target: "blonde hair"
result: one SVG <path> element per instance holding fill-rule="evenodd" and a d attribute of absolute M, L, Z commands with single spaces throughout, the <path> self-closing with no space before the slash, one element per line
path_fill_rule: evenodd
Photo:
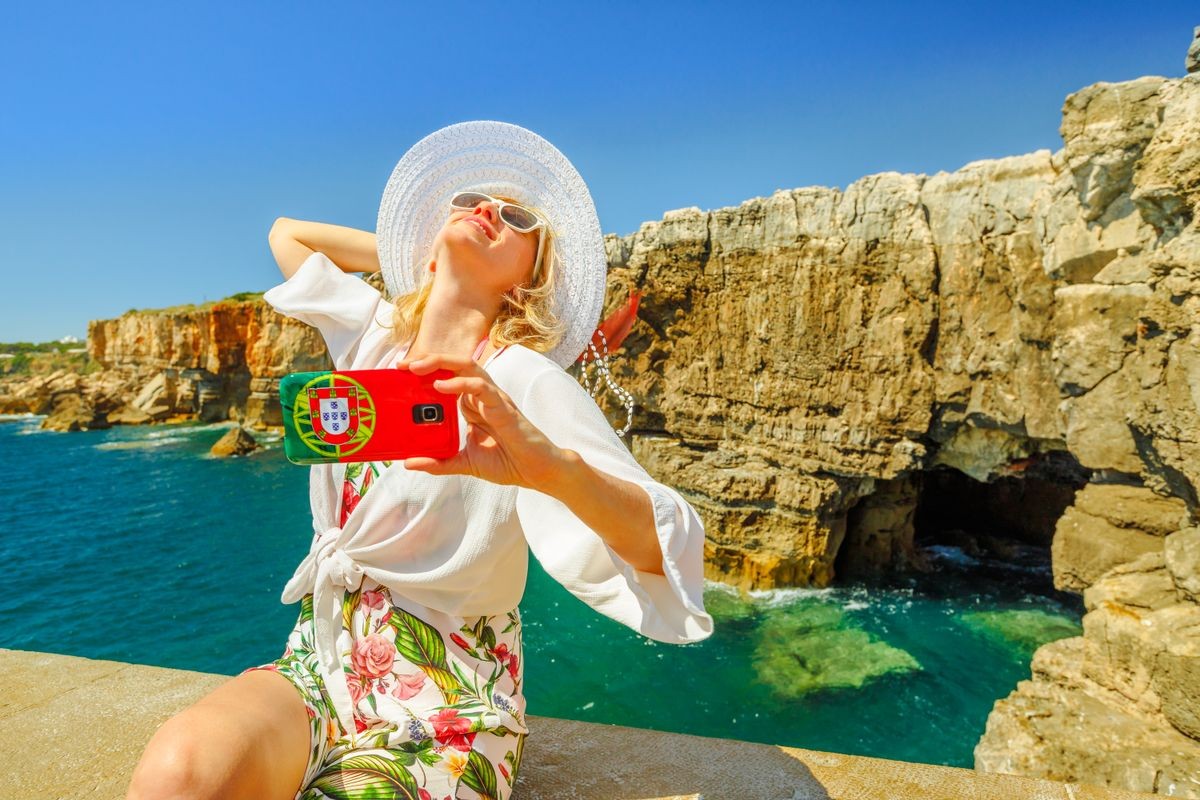
<path fill-rule="evenodd" d="M 536 265 L 537 273 L 530 286 L 518 285 L 504 293 L 501 308 L 489 332 L 489 339 L 494 347 L 520 343 L 536 351 L 545 353 L 555 347 L 565 333 L 566 325 L 553 311 L 553 303 L 557 282 L 563 278 L 556 267 L 554 231 L 547 225 L 544 230 L 540 265 Z M 394 307 L 392 341 L 396 343 L 407 341 L 419 328 L 433 285 L 433 272 L 423 270 L 416 290 L 391 299 Z M 538 207 L 528 203 L 520 203 L 546 220 L 546 214 Z M 509 196 L 494 194 L 495 198 L 509 202 L 519 202 Z"/>

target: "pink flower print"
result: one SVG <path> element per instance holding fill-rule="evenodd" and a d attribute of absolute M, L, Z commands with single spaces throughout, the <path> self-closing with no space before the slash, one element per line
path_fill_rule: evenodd
<path fill-rule="evenodd" d="M 411 698 L 418 694 L 425 682 L 427 676 L 422 672 L 411 673 L 413 674 L 398 675 L 397 683 L 393 688 L 391 693 L 397 700 L 406 700 Z"/>
<path fill-rule="evenodd" d="M 508 663 L 508 670 L 511 676 L 514 681 L 518 679 L 518 666 L 519 656 L 515 653 L 510 655 Z"/>
<path fill-rule="evenodd" d="M 369 692 L 368 687 L 359 675 L 350 674 L 346 676 L 347 684 L 352 703 L 355 707 Z"/>
<path fill-rule="evenodd" d="M 393 664 L 396 653 L 395 646 L 385 636 L 378 634 L 371 634 L 355 642 L 352 653 L 352 664 L 355 672 L 368 678 L 379 678 L 389 673 Z"/>
<path fill-rule="evenodd" d="M 501 642 L 493 649 L 491 651 L 497 658 L 500 663 L 505 664 L 511 656 L 506 643 Z"/>
<path fill-rule="evenodd" d="M 450 636 L 451 640 L 462 649 L 467 650 L 472 649 L 463 637 L 456 633 L 451 633 Z"/>
<path fill-rule="evenodd" d="M 418 787 L 419 796 L 420 800 L 433 800 L 432 796 L 426 789 Z"/>
<path fill-rule="evenodd" d="M 506 780 L 511 782 L 511 780 L 507 769 L 503 762 L 498 763 L 498 768 L 501 773 Z"/>
<path fill-rule="evenodd" d="M 384 610 L 386 602 L 384 595 L 378 591 L 371 590 L 365 591 L 361 594 L 361 604 L 374 611 Z"/>

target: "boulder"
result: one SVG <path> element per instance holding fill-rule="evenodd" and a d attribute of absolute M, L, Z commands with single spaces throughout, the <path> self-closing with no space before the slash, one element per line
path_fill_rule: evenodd
<path fill-rule="evenodd" d="M 214 455 L 222 457 L 244 455 L 258 449 L 257 441 L 249 431 L 239 424 L 228 431 L 213 445 L 210 452 Z"/>

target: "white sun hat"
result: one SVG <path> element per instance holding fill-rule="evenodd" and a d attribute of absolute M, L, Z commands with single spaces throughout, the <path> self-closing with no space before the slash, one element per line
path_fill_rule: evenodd
<path fill-rule="evenodd" d="M 545 139 L 520 125 L 488 120 L 457 123 L 435 131 L 413 145 L 396 165 L 384 189 L 376 230 L 379 261 L 386 286 L 392 297 L 414 291 L 419 285 L 435 238 L 451 212 L 450 199 L 457 191 L 469 190 L 510 196 L 518 202 L 535 205 L 544 212 L 554 233 L 553 264 L 559 275 L 552 303 L 553 312 L 566 324 L 562 340 L 545 355 L 566 369 L 584 352 L 600 319 L 606 285 L 607 261 L 603 236 L 590 192 L 580 174 L 566 157 Z"/>

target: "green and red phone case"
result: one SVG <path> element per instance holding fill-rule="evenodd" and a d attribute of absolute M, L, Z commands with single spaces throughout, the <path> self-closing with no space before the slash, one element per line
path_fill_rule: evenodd
<path fill-rule="evenodd" d="M 414 456 L 448 457 L 459 451 L 460 437 L 456 394 L 440 392 L 432 386 L 434 380 L 455 377 L 452 371 L 441 369 L 419 377 L 408 370 L 388 369 L 301 372 L 288 374 L 280 380 L 279 389 L 284 429 L 284 453 L 290 462 L 302 465 L 401 459 Z"/>

